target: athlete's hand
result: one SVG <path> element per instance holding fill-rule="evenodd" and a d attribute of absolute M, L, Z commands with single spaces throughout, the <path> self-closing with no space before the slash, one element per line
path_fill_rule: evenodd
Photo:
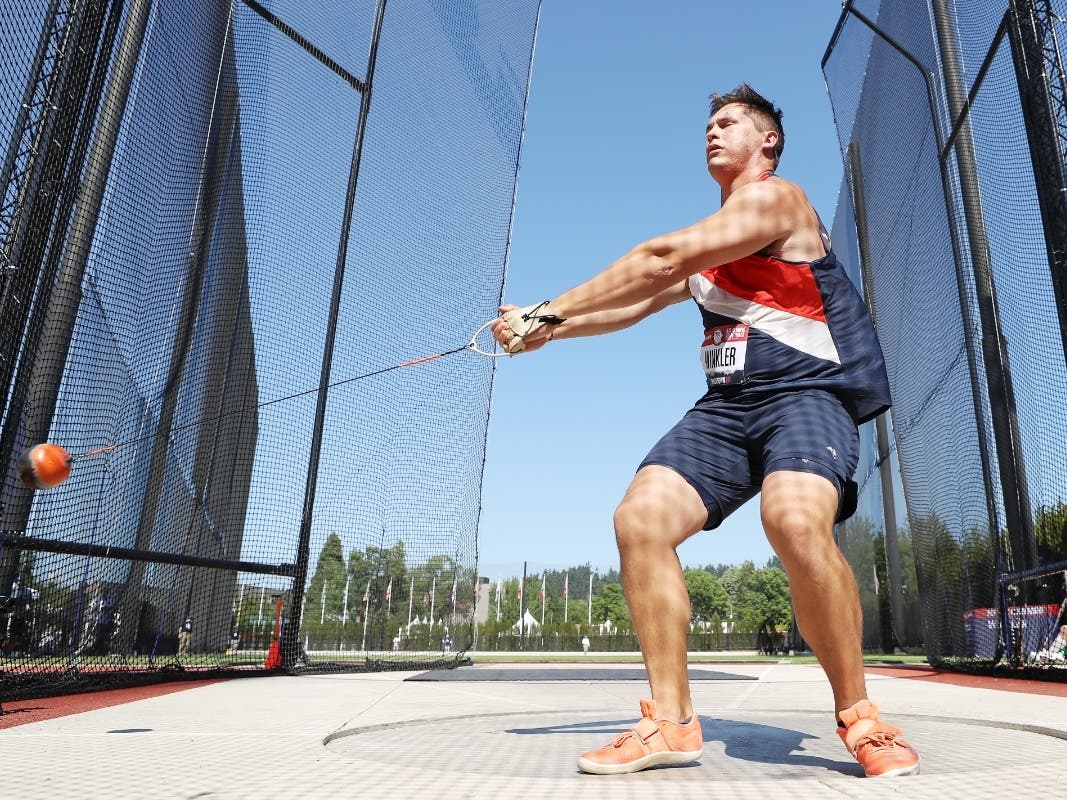
<path fill-rule="evenodd" d="M 501 314 L 492 327 L 492 332 L 495 339 L 508 353 L 531 352 L 543 346 L 550 340 L 554 330 L 563 320 L 548 312 L 547 302 L 524 307 L 517 307 L 512 305 L 499 306 Z"/>

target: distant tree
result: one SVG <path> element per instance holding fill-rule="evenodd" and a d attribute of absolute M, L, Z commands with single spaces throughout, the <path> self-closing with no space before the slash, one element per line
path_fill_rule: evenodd
<path fill-rule="evenodd" d="M 723 571 L 720 580 L 730 600 L 728 613 L 736 630 L 745 631 L 757 631 L 763 620 L 760 609 L 752 603 L 755 590 L 755 567 L 749 559 L 740 564 L 729 566 Z"/>
<path fill-rule="evenodd" d="M 771 555 L 768 559 L 764 566 L 767 568 L 776 568 L 782 570 L 784 573 L 784 566 L 780 560 L 776 555 Z"/>
<path fill-rule="evenodd" d="M 1035 514 L 1034 526 L 1034 534 L 1040 563 L 1053 563 L 1067 559 L 1067 505 L 1062 501 L 1058 501 L 1050 506 L 1039 506 Z"/>
<path fill-rule="evenodd" d="M 690 599 L 692 620 L 696 622 L 710 622 L 714 617 L 722 618 L 727 614 L 730 602 L 726 591 L 719 579 L 704 569 L 690 569 L 685 571 L 685 581 Z"/>
<path fill-rule="evenodd" d="M 603 586 L 593 600 L 593 623 L 610 620 L 617 625 L 628 623 L 630 618 L 626 601 L 620 583 L 610 583 Z"/>
<path fill-rule="evenodd" d="M 318 625 L 320 619 L 339 618 L 342 612 L 343 593 L 347 577 L 341 540 L 337 532 L 330 532 L 327 537 L 319 556 L 316 568 L 309 583 L 305 597 L 304 614 L 305 623 Z"/>
<path fill-rule="evenodd" d="M 964 534 L 961 544 L 961 549 L 965 579 L 970 596 L 969 603 L 971 607 L 992 607 L 996 605 L 997 583 L 993 541 L 988 531 L 973 527 Z"/>
<path fill-rule="evenodd" d="M 777 628 L 787 627 L 792 621 L 791 595 L 788 578 L 784 570 L 777 567 L 770 566 L 756 571 L 752 597 L 750 601 L 757 609 L 763 620 Z"/>

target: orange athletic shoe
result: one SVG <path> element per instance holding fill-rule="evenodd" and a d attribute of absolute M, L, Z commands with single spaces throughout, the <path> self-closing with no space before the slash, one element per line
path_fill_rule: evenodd
<path fill-rule="evenodd" d="M 627 732 L 619 736 L 610 744 L 598 750 L 583 753 L 577 762 L 579 770 L 595 774 L 615 774 L 635 772 L 659 765 L 688 763 L 699 759 L 703 752 L 703 736 L 698 716 L 694 713 L 689 722 L 683 724 L 656 718 L 654 700 L 640 700 L 642 719 Z"/>
<path fill-rule="evenodd" d="M 918 753 L 902 737 L 904 731 L 878 720 L 878 707 L 866 700 L 861 700 L 850 708 L 840 712 L 839 717 L 843 725 L 838 727 L 837 732 L 849 751 L 863 767 L 867 777 L 895 777 L 920 773 L 920 759 Z"/>

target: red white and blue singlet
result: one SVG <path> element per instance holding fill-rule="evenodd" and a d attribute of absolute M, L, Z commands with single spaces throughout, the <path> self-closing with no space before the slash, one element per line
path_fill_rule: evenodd
<path fill-rule="evenodd" d="M 689 288 L 700 309 L 705 333 L 701 356 L 710 392 L 738 386 L 743 394 L 762 390 L 823 389 L 836 395 L 858 424 L 868 420 L 889 408 L 891 400 L 883 355 L 864 302 L 831 249 L 815 262 L 792 262 L 757 253 L 701 272 L 688 278 Z"/>

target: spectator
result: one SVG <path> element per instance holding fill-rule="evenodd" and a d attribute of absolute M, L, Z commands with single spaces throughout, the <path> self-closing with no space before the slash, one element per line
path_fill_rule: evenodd
<path fill-rule="evenodd" d="M 182 624 L 178 632 L 178 656 L 183 656 L 189 653 L 190 645 L 192 626 L 192 619 L 187 617 Z"/>

